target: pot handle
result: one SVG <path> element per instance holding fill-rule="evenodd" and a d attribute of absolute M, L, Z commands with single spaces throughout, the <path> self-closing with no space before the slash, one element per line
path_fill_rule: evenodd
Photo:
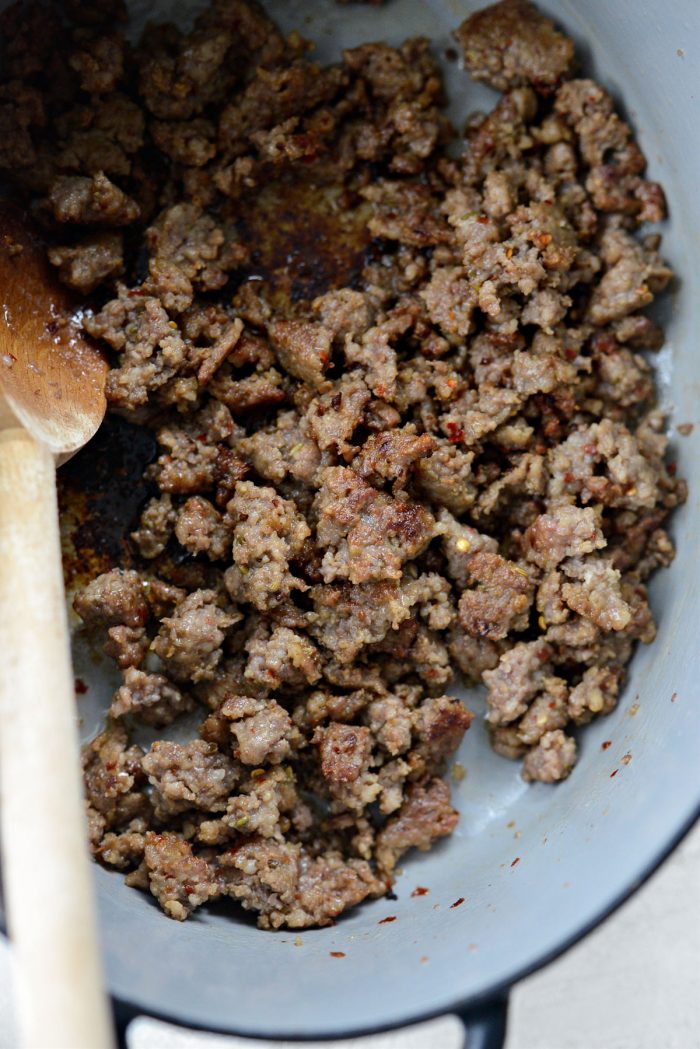
<path fill-rule="evenodd" d="M 217 1034 L 178 1026 L 148 1017 L 138 1016 L 119 1003 L 114 1006 L 120 1049 L 504 1049 L 507 1018 L 507 997 L 503 996 L 475 1007 L 466 1008 L 446 1016 L 405 1027 L 355 1038 L 315 1042 L 264 1040 Z"/>

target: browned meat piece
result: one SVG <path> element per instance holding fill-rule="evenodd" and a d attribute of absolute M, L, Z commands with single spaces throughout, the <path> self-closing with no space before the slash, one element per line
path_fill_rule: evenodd
<path fill-rule="evenodd" d="M 531 84 L 537 89 L 546 91 L 567 75 L 573 59 L 573 42 L 555 29 L 553 23 L 526 0 L 503 0 L 476 12 L 464 21 L 454 35 L 463 50 L 465 66 L 475 79 L 483 81 L 500 90 L 524 84 Z"/>
<path fill-rule="evenodd" d="M 330 783 L 353 783 L 368 766 L 372 749 L 372 738 L 369 728 L 333 722 L 326 728 L 317 728 L 312 741 L 319 746 L 321 769 L 323 775 Z"/>
<path fill-rule="evenodd" d="M 147 476 L 156 482 L 163 493 L 188 495 L 211 489 L 214 485 L 220 449 L 218 443 L 227 439 L 234 433 L 235 427 L 229 411 L 223 404 L 210 399 L 207 406 L 182 423 L 176 419 L 172 424 L 161 427 L 156 434 L 159 446 L 164 450 L 156 462 L 147 469 Z"/>
<path fill-rule="evenodd" d="M 579 558 L 607 545 L 601 531 L 599 515 L 591 508 L 580 509 L 572 506 L 562 505 L 555 512 L 538 516 L 526 533 L 525 542 L 528 549 L 528 559 L 544 569 L 550 569 L 566 558 L 572 557 Z"/>
<path fill-rule="evenodd" d="M 553 783 L 565 778 L 569 775 L 576 759 L 576 742 L 571 738 L 566 736 L 562 730 L 558 729 L 553 731 L 546 732 L 535 747 L 527 752 L 523 765 L 523 778 L 529 781 L 539 781 L 547 783 Z"/>
<path fill-rule="evenodd" d="M 417 463 L 415 471 L 421 491 L 434 505 L 445 507 L 455 515 L 461 515 L 472 506 L 475 500 L 476 492 L 472 472 L 473 452 L 464 452 L 454 444 L 439 438 L 436 442 L 437 447 L 430 456 Z"/>
<path fill-rule="evenodd" d="M 193 700 L 173 685 L 162 675 L 142 672 L 134 667 L 128 667 L 124 674 L 124 682 L 115 693 L 108 714 L 115 719 L 128 715 L 134 715 L 143 723 L 159 727 L 167 725 L 184 713 L 193 709 Z"/>
<path fill-rule="evenodd" d="M 315 646 L 309 639 L 285 627 L 277 627 L 268 638 L 253 638 L 245 644 L 249 656 L 244 675 L 246 680 L 263 688 L 275 690 L 283 685 L 287 688 L 299 688 L 309 684 L 314 684 L 321 676 L 319 655 Z"/>
<path fill-rule="evenodd" d="M 533 584 L 525 569 L 506 560 L 497 554 L 481 551 L 471 555 L 467 565 L 470 583 L 475 584 L 475 588 L 465 590 L 461 595 L 458 608 L 461 624 L 470 636 L 499 640 L 506 637 L 509 633 L 523 630 L 527 625 L 528 611 L 533 599 Z"/>
<path fill-rule="evenodd" d="M 331 357 L 331 332 L 321 325 L 299 321 L 286 320 L 275 322 L 269 326 L 268 332 L 279 361 L 286 371 L 315 389 L 324 386 L 324 374 L 330 365 Z"/>
<path fill-rule="evenodd" d="M 62 176 L 54 182 L 49 195 L 49 202 L 55 219 L 61 223 L 72 223 L 80 225 L 105 225 L 122 226 L 131 224 L 139 218 L 140 210 L 137 204 L 100 172 L 91 178 L 67 176 Z"/>
<path fill-rule="evenodd" d="M 293 590 L 305 590 L 307 585 L 289 572 L 289 561 L 301 553 L 303 544 L 310 534 L 309 527 L 297 511 L 293 503 L 278 496 L 273 488 L 257 486 L 251 482 L 241 481 L 237 486 L 235 495 L 227 509 L 234 521 L 233 559 L 236 565 L 227 571 L 225 579 L 227 587 L 234 597 L 252 603 L 257 609 L 264 610 L 276 606 Z"/>
<path fill-rule="evenodd" d="M 142 760 L 142 767 L 154 789 L 153 799 L 157 818 L 167 820 L 187 810 L 194 808 L 207 812 L 225 811 L 228 797 L 239 781 L 241 774 L 240 767 L 224 754 L 219 753 L 215 745 L 199 740 L 184 744 L 167 741 L 156 741 Z"/>
<path fill-rule="evenodd" d="M 577 495 L 583 503 L 596 502 L 628 509 L 652 508 L 658 499 L 661 470 L 644 455 L 637 439 L 624 425 L 605 418 L 601 422 L 573 430 L 566 440 L 551 449 L 548 456 L 549 481 L 547 494 L 552 503 L 571 502 Z"/>
<path fill-rule="evenodd" d="M 259 912 L 258 925 L 263 928 L 303 928 L 313 925 L 328 925 L 345 909 L 355 905 L 370 895 L 379 895 L 386 891 L 386 885 L 378 880 L 364 861 L 354 860 L 345 863 L 333 855 L 312 859 L 298 845 L 253 841 L 228 850 L 219 859 L 219 878 L 223 893 L 236 897 L 245 909 Z"/>
<path fill-rule="evenodd" d="M 451 834 L 459 820 L 459 815 L 450 803 L 450 789 L 443 779 L 435 779 L 426 786 L 415 784 L 408 788 L 405 800 L 398 814 L 390 819 L 377 835 L 376 848 L 376 858 L 380 872 L 386 876 L 390 876 L 402 854 L 413 847 L 426 852 L 438 838 Z"/>
<path fill-rule="evenodd" d="M 286 710 L 273 700 L 256 699 L 246 696 L 233 696 L 226 699 L 219 712 L 231 722 L 231 730 L 237 741 L 235 755 L 243 764 L 259 766 L 264 763 L 278 764 L 289 757 L 291 751 L 290 738 L 294 740 L 294 732 L 291 720 Z"/>
<path fill-rule="evenodd" d="M 621 229 L 605 231 L 601 243 L 601 254 L 606 269 L 590 300 L 588 311 L 588 316 L 592 323 L 602 325 L 619 320 L 651 303 L 654 297 L 666 287 L 672 275 L 671 271 L 660 257 L 655 247 L 647 248 Z"/>
<path fill-rule="evenodd" d="M 142 579 L 136 571 L 125 571 L 121 569 L 114 569 L 99 576 L 87 585 L 74 599 L 74 609 L 88 627 L 98 627 L 124 625 L 133 628 L 142 627 L 146 622 L 149 612 Z"/>
<path fill-rule="evenodd" d="M 441 75 L 424 38 L 407 40 L 400 48 L 395 49 L 381 43 L 368 43 L 344 52 L 344 63 L 361 78 L 362 86 L 372 101 L 372 120 L 357 120 L 350 130 L 353 146 L 360 158 L 371 161 L 387 160 L 392 171 L 405 176 L 420 173 L 442 139 L 449 135 L 444 116 L 438 108 L 442 93 Z"/>
<path fill-rule="evenodd" d="M 411 744 L 413 722 L 411 709 L 400 695 L 388 694 L 373 701 L 367 708 L 367 721 L 371 734 L 388 753 L 393 756 L 404 753 L 408 750 Z"/>
<path fill-rule="evenodd" d="M 114 659 L 120 669 L 135 666 L 140 666 L 150 646 L 150 639 L 142 626 L 134 628 L 120 624 L 116 626 L 109 627 L 107 631 L 107 639 L 103 647 L 105 653 Z"/>
<path fill-rule="evenodd" d="M 90 807 L 102 817 L 101 828 L 127 823 L 135 815 L 134 808 L 142 808 L 143 796 L 132 789 L 143 780 L 141 765 L 142 750 L 135 746 L 129 747 L 127 732 L 122 726 L 111 725 L 83 749 L 82 761 L 86 797 Z"/>
<path fill-rule="evenodd" d="M 158 390 L 177 375 L 186 362 L 184 342 L 158 299 L 129 292 L 123 286 L 119 286 L 119 295 L 93 317 L 86 317 L 84 322 L 86 330 L 95 337 L 103 340 L 120 355 L 119 366 L 110 371 L 107 379 L 106 394 L 111 403 L 127 410 L 132 410 L 146 403 L 151 392 Z"/>
<path fill-rule="evenodd" d="M 194 167 L 202 167 L 216 155 L 216 131 L 214 125 L 207 119 L 197 118 L 190 121 L 176 121 L 172 122 L 155 120 L 150 123 L 150 131 L 154 141 L 160 150 L 176 163 Z"/>
<path fill-rule="evenodd" d="M 431 455 L 436 446 L 435 440 L 427 434 L 418 435 L 407 430 L 387 430 L 373 435 L 366 441 L 352 465 L 363 479 L 377 486 L 388 480 L 401 487 L 405 485 L 413 465 Z"/>
<path fill-rule="evenodd" d="M 250 460 L 256 471 L 265 479 L 278 484 L 288 476 L 305 484 L 312 484 L 322 460 L 318 445 L 303 432 L 298 415 L 294 412 L 281 412 L 278 416 L 275 426 L 259 430 L 239 443 L 239 447 Z"/>
<path fill-rule="evenodd" d="M 491 725 L 505 724 L 514 720 L 524 713 L 531 699 L 541 690 L 551 655 L 551 648 L 540 640 L 533 642 L 520 642 L 505 652 L 500 658 L 496 668 L 483 672 L 483 679 L 488 688 L 487 701 L 488 709 L 487 719 Z"/>
<path fill-rule="evenodd" d="M 332 332 L 334 339 L 342 343 L 347 335 L 356 340 L 370 327 L 374 319 L 374 307 L 367 294 L 348 288 L 330 291 L 313 301 L 312 306 L 319 316 L 324 327 Z"/>
<path fill-rule="evenodd" d="M 167 671 L 175 680 L 196 682 L 212 678 L 222 656 L 221 648 L 228 629 L 242 618 L 241 614 L 230 609 L 226 611 L 219 606 L 216 592 L 206 590 L 196 590 L 179 603 L 171 616 L 163 619 L 159 633 L 152 645 Z"/>
<path fill-rule="evenodd" d="M 433 272 L 430 280 L 420 294 L 425 302 L 428 313 L 433 322 L 450 342 L 457 344 L 474 329 L 473 315 L 477 300 L 476 294 L 465 276 L 462 267 L 437 267 Z"/>
<path fill-rule="evenodd" d="M 174 834 L 168 832 L 160 833 L 148 832 L 145 840 L 144 857 L 150 890 L 168 916 L 177 920 L 184 920 L 194 909 L 221 894 L 213 870 L 204 859 L 195 855 L 190 844 Z"/>
<path fill-rule="evenodd" d="M 51 248 L 48 254 L 50 263 L 57 267 L 60 280 L 68 286 L 84 294 L 88 294 L 93 291 L 100 285 L 122 274 L 124 268 L 122 235 L 112 232 L 103 232 L 86 237 L 77 244 Z"/>
<path fill-rule="evenodd" d="M 159 556 L 165 548 L 173 532 L 175 523 L 177 519 L 177 512 L 173 506 L 171 496 L 166 494 L 150 500 L 141 515 L 138 529 L 130 535 L 136 544 L 142 557 L 149 559 Z"/>
<path fill-rule="evenodd" d="M 439 212 L 438 201 L 426 186 L 417 182 L 379 180 L 362 189 L 362 195 L 374 205 L 372 217 L 369 222 L 369 228 L 373 236 L 420 248 L 443 244 L 450 240 L 449 228 Z"/>
<path fill-rule="evenodd" d="M 370 582 L 357 587 L 347 584 L 315 586 L 309 592 L 314 604 L 314 612 L 309 625 L 309 632 L 341 663 L 350 663 L 363 646 L 381 641 L 390 629 L 396 629 L 409 614 L 409 608 L 397 584 L 386 582 Z"/>
<path fill-rule="evenodd" d="M 573 80 L 560 88 L 556 95 L 555 108 L 574 129 L 578 137 L 579 149 L 585 165 L 590 169 L 585 185 L 595 206 L 604 212 L 614 212 L 634 216 L 638 222 L 659 222 L 665 217 L 665 199 L 661 186 L 640 177 L 646 165 L 645 158 L 632 138 L 631 128 L 614 112 L 613 100 L 600 86 L 589 80 Z"/>
<path fill-rule="evenodd" d="M 379 327 L 373 327 L 363 334 L 359 343 L 346 338 L 344 350 L 347 363 L 351 365 L 359 365 L 366 385 L 377 397 L 391 401 L 395 399 L 398 368 L 398 359 L 395 349 L 390 345 L 394 334 Z"/>
<path fill-rule="evenodd" d="M 548 732 L 564 727 L 570 718 L 567 703 L 569 693 L 567 683 L 561 678 L 552 676 L 544 678 L 542 684 L 543 692 L 534 699 L 529 708 L 517 725 L 518 740 L 527 745 L 534 745 Z"/>
<path fill-rule="evenodd" d="M 193 554 L 205 553 L 210 560 L 229 559 L 232 541 L 232 530 L 222 516 L 208 500 L 200 496 L 195 496 L 188 499 L 178 513 L 174 531 L 178 542 Z"/>
<path fill-rule="evenodd" d="M 156 221 L 147 231 L 146 240 L 151 256 L 149 267 L 152 279 L 160 281 L 174 272 L 178 285 L 178 297 L 165 305 L 180 312 L 192 302 L 192 288 L 204 291 L 210 291 L 222 287 L 227 281 L 227 268 L 238 260 L 227 254 L 224 234 L 211 218 L 195 205 L 182 203 L 176 205 L 161 213 Z"/>
<path fill-rule="evenodd" d="M 313 399 L 304 416 L 302 427 L 315 442 L 321 450 L 332 449 L 343 455 L 351 449 L 350 438 L 363 420 L 363 411 L 370 399 L 370 393 L 363 380 L 352 374 L 345 376 L 329 391 Z"/>
<path fill-rule="evenodd" d="M 130 828 L 120 833 L 109 832 L 105 834 L 96 850 L 96 855 L 103 864 L 119 869 L 128 869 L 136 867 L 142 862 L 144 853 L 146 824 L 144 820 L 138 819 L 130 823 Z"/>
<path fill-rule="evenodd" d="M 568 606 L 603 630 L 623 630 L 630 623 L 631 611 L 620 590 L 620 573 L 606 560 L 588 558 L 584 559 L 572 558 L 564 563 L 563 568 L 566 576 L 577 582 L 565 582 L 562 586 L 562 598 Z"/>
<path fill-rule="evenodd" d="M 114 91 L 122 76 L 124 68 L 125 39 L 114 32 L 93 37 L 84 35 L 80 40 L 80 49 L 71 54 L 68 60 L 70 65 L 79 75 L 82 89 L 93 94 L 102 94 Z"/>
<path fill-rule="evenodd" d="M 435 698 L 427 698 L 413 713 L 413 729 L 416 739 L 416 746 L 409 758 L 413 771 L 421 775 L 427 773 L 432 775 L 439 774 L 444 771 L 447 760 L 459 747 L 465 734 L 469 727 L 473 716 L 457 698 L 446 696 L 442 696 Z"/>
<path fill-rule="evenodd" d="M 596 714 L 608 714 L 615 706 L 620 685 L 620 676 L 619 671 L 606 667 L 599 667 L 593 666 L 586 670 L 580 682 L 571 691 L 568 698 L 568 715 L 576 724 L 583 724 Z"/>
<path fill-rule="evenodd" d="M 448 646 L 449 653 L 465 681 L 469 685 L 475 685 L 481 682 L 483 671 L 495 669 L 501 653 L 501 644 L 485 639 L 473 638 L 464 631 L 459 624 L 455 624 L 450 630 Z"/>
<path fill-rule="evenodd" d="M 319 545 L 326 549 L 321 566 L 326 583 L 340 577 L 348 578 L 352 583 L 363 583 L 373 580 L 400 579 L 402 563 L 422 552 L 434 534 L 435 523 L 431 514 L 419 504 L 400 501 L 378 492 L 366 483 L 351 469 L 336 467 L 327 469 L 321 474 L 322 485 L 316 500 L 316 509 L 318 514 L 317 537 Z"/>

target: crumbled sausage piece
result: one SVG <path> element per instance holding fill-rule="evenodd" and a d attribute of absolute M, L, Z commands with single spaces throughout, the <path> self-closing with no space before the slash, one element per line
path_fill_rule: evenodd
<path fill-rule="evenodd" d="M 121 569 L 113 569 L 90 582 L 74 599 L 74 609 L 88 627 L 124 625 L 131 628 L 142 628 L 148 617 L 148 609 L 142 579 L 136 571 L 125 571 Z"/>
<path fill-rule="evenodd" d="M 149 559 L 159 556 L 165 548 L 173 532 L 178 513 L 173 506 L 171 496 L 166 494 L 149 500 L 141 515 L 138 529 L 130 535 L 136 544 L 142 557 Z"/>
<path fill-rule="evenodd" d="M 122 226 L 132 224 L 139 218 L 140 210 L 137 203 L 124 193 L 100 171 L 91 178 L 79 176 L 61 176 L 54 182 L 49 195 L 49 201 L 55 220 L 60 223 L 69 223 L 81 225 L 105 225 Z"/>
<path fill-rule="evenodd" d="M 177 605 L 172 615 L 163 619 L 159 633 L 151 646 L 162 661 L 167 671 L 175 680 L 196 682 L 213 678 L 218 664 L 222 656 L 222 647 L 226 630 L 241 619 L 240 613 L 222 609 L 219 605 L 216 593 L 208 590 L 196 590 Z"/>
<path fill-rule="evenodd" d="M 605 546 L 606 542 L 601 531 L 599 517 L 592 508 L 581 509 L 563 504 L 553 513 L 540 515 L 529 528 L 525 538 L 528 548 L 528 558 L 543 569 L 552 569 L 567 557 L 581 557 Z"/>
<path fill-rule="evenodd" d="M 178 513 L 174 530 L 178 542 L 193 554 L 205 553 L 210 560 L 226 559 L 231 554 L 232 532 L 230 527 L 211 503 L 201 496 L 194 496 L 187 500 Z"/>
<path fill-rule="evenodd" d="M 58 268 L 58 276 L 64 284 L 84 294 L 89 294 L 99 286 L 122 274 L 124 268 L 122 235 L 112 232 L 103 232 L 87 236 L 75 245 L 68 245 L 51 248 L 48 253 L 49 261 Z"/>
<path fill-rule="evenodd" d="M 471 723 L 472 715 L 457 698 L 446 696 L 426 699 L 413 713 L 413 729 L 417 744 L 409 759 L 413 769 L 432 774 L 438 774 L 444 771 L 447 760 L 458 748 Z"/>
<path fill-rule="evenodd" d="M 435 523 L 431 514 L 418 504 L 396 500 L 366 484 L 354 470 L 338 467 L 325 469 L 321 476 L 322 485 L 316 500 L 318 517 L 317 536 L 319 545 L 326 550 L 323 557 L 322 570 L 326 583 L 343 576 L 353 583 L 362 583 L 374 580 L 400 579 L 402 562 L 414 557 L 424 549 L 432 537 Z"/>
<path fill-rule="evenodd" d="M 391 874 L 402 854 L 410 848 L 417 848 L 422 851 L 428 850 L 436 839 L 451 834 L 458 822 L 459 816 L 450 803 L 450 789 L 443 779 L 435 779 L 425 787 L 418 784 L 409 787 L 404 802 L 396 816 L 392 816 L 377 836 L 376 854 L 379 870 L 386 875 Z"/>
<path fill-rule="evenodd" d="M 168 819 L 191 808 L 196 808 L 206 812 L 225 811 L 228 797 L 240 779 L 240 769 L 230 758 L 219 752 L 213 744 L 198 740 L 185 744 L 168 741 L 155 741 L 142 760 L 143 769 L 153 787 L 156 817 Z"/>
<path fill-rule="evenodd" d="M 299 321 L 275 321 L 268 329 L 272 343 L 281 364 L 289 372 L 316 389 L 324 384 L 324 374 L 330 365 L 331 355 L 331 332 L 321 325 Z"/>
<path fill-rule="evenodd" d="M 326 728 L 316 730 L 312 741 L 319 745 L 321 770 L 323 775 L 330 783 L 353 783 L 368 766 L 372 748 L 372 740 L 369 728 L 333 722 Z"/>
<path fill-rule="evenodd" d="M 149 832 L 146 836 L 144 853 L 146 870 L 150 890 L 168 916 L 177 920 L 183 920 L 197 907 L 219 895 L 219 888 L 215 880 L 213 870 L 203 858 L 195 855 L 189 843 L 170 832 L 157 833 Z"/>
<path fill-rule="evenodd" d="M 551 653 L 549 646 L 541 641 L 520 642 L 501 656 L 496 667 L 483 673 L 483 679 L 488 688 L 487 701 L 488 709 L 487 719 L 491 725 L 508 724 L 526 711 L 529 702 L 542 687 Z"/>
<path fill-rule="evenodd" d="M 245 644 L 249 656 L 244 675 L 246 680 L 261 687 L 275 690 L 283 685 L 287 688 L 301 687 L 315 683 L 321 676 L 319 657 L 315 646 L 309 639 L 286 627 L 277 627 L 268 638 L 253 638 Z"/>
<path fill-rule="evenodd" d="M 310 534 L 309 527 L 291 502 L 280 497 L 273 488 L 257 486 L 250 481 L 240 481 L 227 510 L 234 521 L 233 558 L 235 565 L 226 572 L 226 585 L 231 593 L 263 610 L 274 607 L 293 590 L 305 590 L 307 585 L 289 572 L 289 560 L 300 554 L 304 542 Z"/>
<path fill-rule="evenodd" d="M 291 748 L 289 736 L 293 736 L 292 722 L 286 710 L 273 700 L 256 699 L 245 696 L 233 696 L 225 700 L 220 710 L 222 715 L 231 721 L 231 730 L 237 740 L 236 755 L 243 764 L 257 766 L 265 763 L 278 764 L 289 756 Z"/>
<path fill-rule="evenodd" d="M 145 724 L 161 727 L 169 724 L 183 713 L 190 711 L 194 705 L 192 699 L 173 685 L 162 675 L 143 672 L 132 666 L 125 670 L 123 683 L 114 695 L 109 711 L 110 716 L 117 719 L 126 715 L 134 715 Z"/>
<path fill-rule="evenodd" d="M 523 778 L 529 781 L 538 781 L 548 783 L 553 783 L 565 778 L 569 775 L 576 759 L 576 743 L 571 737 L 567 737 L 561 729 L 545 732 L 537 745 L 526 754 L 523 764 Z"/>
<path fill-rule="evenodd" d="M 470 15 L 454 34 L 463 51 L 465 64 L 473 77 L 501 90 L 527 83 L 543 91 L 551 87 L 567 74 L 573 58 L 573 44 L 570 39 L 557 31 L 551 21 L 543 15 L 527 0 L 502 0 Z"/>
<path fill-rule="evenodd" d="M 524 629 L 527 624 L 527 614 L 533 598 L 533 584 L 524 568 L 507 561 L 498 554 L 481 551 L 473 554 L 466 565 L 470 583 L 476 584 L 474 588 L 464 590 L 459 600 L 459 615 L 462 626 L 471 636 L 499 640 L 511 633 Z"/>
<path fill-rule="evenodd" d="M 381 487 L 382 482 L 388 480 L 403 487 L 407 480 L 412 466 L 416 463 L 432 454 L 436 444 L 435 440 L 427 434 L 418 435 L 402 430 L 393 429 L 373 434 L 364 444 L 353 463 L 354 468 L 364 480 Z"/>

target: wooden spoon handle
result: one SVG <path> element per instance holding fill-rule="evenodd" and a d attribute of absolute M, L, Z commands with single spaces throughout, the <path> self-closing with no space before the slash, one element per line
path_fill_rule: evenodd
<path fill-rule="evenodd" d="M 24 1046 L 34 1049 L 108 1049 L 113 1041 L 102 977 L 79 766 L 77 719 L 61 565 L 54 462 L 51 453 L 21 428 L 0 431 L 0 651 L 3 663 L 0 673 L 0 766 L 2 865 L 9 929 L 16 960 L 18 1013 Z"/>

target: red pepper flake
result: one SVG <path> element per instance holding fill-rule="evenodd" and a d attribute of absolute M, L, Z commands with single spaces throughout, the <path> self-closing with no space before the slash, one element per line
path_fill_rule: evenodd
<path fill-rule="evenodd" d="M 572 347 L 564 347 L 564 354 L 567 360 L 572 361 L 577 357 L 577 352 L 576 348 Z"/>
<path fill-rule="evenodd" d="M 331 957 L 336 958 L 342 958 L 347 957 L 345 953 L 341 951 L 333 951 L 329 952 Z"/>
<path fill-rule="evenodd" d="M 459 897 L 451 906 L 450 909 L 455 909 L 460 906 L 466 901 L 463 897 Z"/>
<path fill-rule="evenodd" d="M 184 891 L 187 896 L 194 894 L 195 890 L 193 886 L 188 884 L 184 885 Z"/>
<path fill-rule="evenodd" d="M 675 476 L 677 471 L 677 465 L 675 462 L 667 463 L 666 469 L 669 476 Z"/>
<path fill-rule="evenodd" d="M 511 867 L 515 867 L 520 861 L 520 857 L 516 857 L 513 861 L 512 860 Z"/>
<path fill-rule="evenodd" d="M 207 442 L 206 441 L 207 437 L 206 433 L 202 433 L 197 436 L 196 440 L 201 443 Z"/>
<path fill-rule="evenodd" d="M 397 920 L 396 916 L 387 916 L 379 921 L 378 924 L 384 924 L 391 923 Z"/>
<path fill-rule="evenodd" d="M 464 430 L 455 423 L 453 422 L 447 422 L 446 426 L 448 433 L 448 439 L 449 443 L 457 444 L 464 439 Z"/>
<path fill-rule="evenodd" d="M 677 692 L 674 692 L 671 697 L 671 702 L 674 703 L 676 702 L 677 696 Z"/>
<path fill-rule="evenodd" d="M 617 774 L 619 771 L 619 769 L 615 769 L 610 775 L 610 778 L 614 778 Z"/>
<path fill-rule="evenodd" d="M 411 893 L 411 897 L 421 897 L 427 895 L 429 891 L 427 887 L 417 886 Z"/>
<path fill-rule="evenodd" d="M 88 690 L 88 686 L 83 680 L 79 678 L 75 678 L 74 686 L 76 694 L 85 694 Z"/>
<path fill-rule="evenodd" d="M 601 746 L 601 750 L 605 751 L 606 750 L 612 745 L 612 741 L 611 740 L 607 740 L 602 742 Z"/>
<path fill-rule="evenodd" d="M 478 216 L 476 221 L 480 224 L 488 224 L 488 219 L 485 215 L 481 215 L 479 216 Z"/>

